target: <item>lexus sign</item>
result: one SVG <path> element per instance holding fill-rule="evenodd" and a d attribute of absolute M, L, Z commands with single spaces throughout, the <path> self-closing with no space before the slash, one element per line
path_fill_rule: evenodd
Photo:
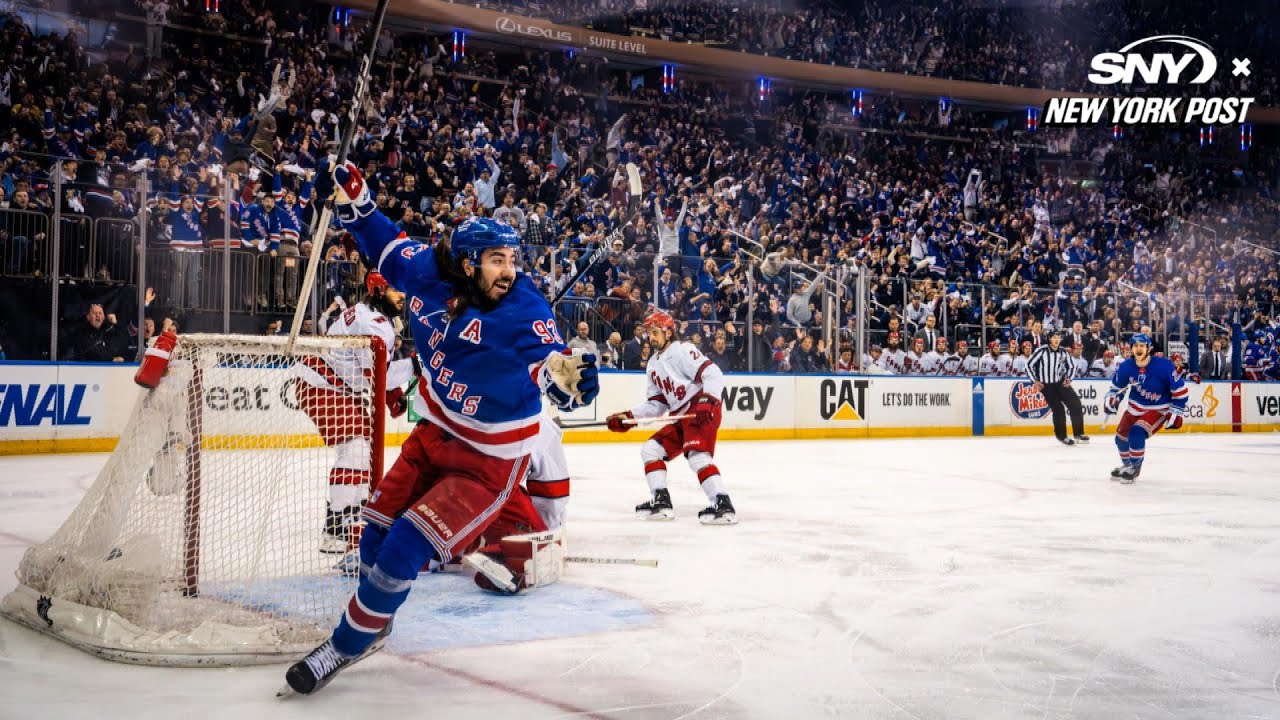
<path fill-rule="evenodd" d="M 572 43 L 574 39 L 571 32 L 551 28 L 525 21 L 519 21 L 506 16 L 501 16 L 496 21 L 496 30 L 501 33 L 519 35 L 565 43 Z"/>

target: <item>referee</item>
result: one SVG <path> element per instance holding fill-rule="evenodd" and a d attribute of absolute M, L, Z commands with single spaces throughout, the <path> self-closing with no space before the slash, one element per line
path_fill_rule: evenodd
<path fill-rule="evenodd" d="M 1051 410 L 1055 435 L 1059 441 L 1066 445 L 1086 444 L 1090 438 L 1084 434 L 1083 411 L 1079 397 L 1070 385 L 1074 360 L 1067 350 L 1061 346 L 1061 333 L 1056 330 L 1050 333 L 1048 344 L 1040 346 L 1031 356 L 1027 362 L 1028 375 L 1035 384 L 1035 389 L 1043 394 Z M 1070 412 L 1074 438 L 1067 436 L 1063 405 Z"/>

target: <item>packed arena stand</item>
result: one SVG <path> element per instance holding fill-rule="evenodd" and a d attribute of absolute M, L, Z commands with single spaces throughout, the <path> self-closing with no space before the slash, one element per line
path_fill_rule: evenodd
<path fill-rule="evenodd" d="M 991 368 L 1012 368 L 1055 328 L 1064 329 L 1089 366 L 1126 353 L 1126 338 L 1149 327 L 1161 342 L 1186 342 L 1189 321 L 1208 321 L 1199 346 L 1232 352 L 1231 325 L 1264 334 L 1278 314 L 1276 150 L 1260 141 L 1246 154 L 1157 130 L 1017 132 L 1017 114 L 874 97 L 855 118 L 844 95 L 782 87 L 762 101 L 736 83 L 683 78 L 669 95 L 596 58 L 524 48 L 476 49 L 454 62 L 440 37 L 386 35 L 352 158 L 367 176 L 379 207 L 409 235 L 431 244 L 461 218 L 484 214 L 515 225 L 528 245 L 527 270 L 549 294 L 565 289 L 592 248 L 607 242 L 613 252 L 570 288 L 559 309 L 564 330 L 582 327 L 614 368 L 641 368 L 650 351 L 636 327 L 650 305 L 671 312 L 685 336 L 723 369 L 786 372 L 965 372 L 964 364 L 918 362 L 965 342 L 975 360 L 996 346 Z M 327 194 L 324 162 L 338 130 L 362 27 L 326 23 L 325 10 L 284 3 L 267 12 L 233 0 L 211 14 L 195 6 L 161 10 L 153 3 L 120 5 L 147 42 L 124 45 L 102 33 L 36 33 L 20 13 L 0 19 L 0 55 L 5 67 L 0 123 L 10 129 L 0 148 L 0 249 L 7 299 L 48 306 L 55 256 L 60 279 L 57 355 L 63 359 L 131 360 L 156 327 L 221 328 L 225 310 L 243 330 L 279 332 L 281 316 L 297 301 L 299 266 L 315 241 L 325 244 L 310 330 L 321 333 L 337 298 L 357 299 L 366 270 L 350 237 L 335 229 L 310 233 L 318 199 Z M 960 3 L 943 28 L 905 7 L 903 18 L 864 18 L 865 47 L 950 48 L 972 40 L 991 51 L 956 50 L 975 66 L 951 63 L 964 76 L 1000 83 L 1028 61 L 1033 39 L 1010 32 L 1004 44 L 986 43 Z M 820 8 L 755 26 L 726 4 L 697 16 L 735 15 L 739 50 L 776 54 L 801 21 L 834 28 L 836 11 Z M 52 314 L 0 321 L 0 341 L 11 359 L 49 357 Z M 630 28 L 681 23 L 682 5 L 664 4 L 624 18 Z M 857 65 L 858 59 L 816 42 L 795 57 Z M 642 171 L 645 193 L 629 197 L 624 168 L 632 162 Z M 865 358 L 851 356 L 858 319 L 869 333 Z M 867 306 L 855 301 L 855 273 L 867 278 Z M 1033 63 L 1029 85 L 1059 86 Z M 888 70 L 921 69 L 878 51 Z M 145 278 L 138 274 L 137 238 L 145 238 Z M 679 251 L 663 247 L 659 225 L 671 233 Z M 1096 3 L 1092 12 L 1122 14 L 1113 3 Z M 681 26 L 682 36 L 710 30 Z"/>

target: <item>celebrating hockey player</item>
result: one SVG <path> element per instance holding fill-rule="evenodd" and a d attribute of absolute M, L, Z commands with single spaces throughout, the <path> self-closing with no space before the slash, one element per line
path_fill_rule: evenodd
<path fill-rule="evenodd" d="M 1146 439 L 1163 428 L 1181 429 L 1186 413 L 1188 390 L 1175 374 L 1173 363 L 1166 358 L 1152 355 L 1152 339 L 1143 332 L 1133 335 L 1131 342 L 1133 356 L 1121 363 L 1112 380 L 1112 385 L 1103 402 L 1105 412 L 1113 414 L 1120 410 L 1122 395 L 1126 387 L 1130 388 L 1127 405 L 1116 429 L 1115 441 L 1123 464 L 1112 471 L 1111 477 L 1129 485 L 1139 476 L 1144 458 Z"/>
<path fill-rule="evenodd" d="M 636 507 L 636 515 L 648 519 L 673 519 L 675 515 L 667 485 L 667 461 L 681 454 L 685 455 L 711 505 L 697 514 L 703 524 L 733 524 L 737 522 L 735 511 L 713 457 L 722 413 L 720 397 L 725 382 L 720 369 L 691 344 L 676 339 L 675 321 L 664 311 L 655 311 L 643 321 L 653 350 L 646 369 L 648 380 L 645 401 L 628 411 L 616 413 L 607 417 L 608 427 L 613 432 L 627 432 L 637 419 L 655 417 L 665 414 L 693 416 L 670 423 L 657 432 L 642 446 L 641 453 L 646 477 L 651 493 L 651 500 Z"/>
<path fill-rule="evenodd" d="M 362 515 L 367 523 L 360 540 L 360 583 L 331 637 L 286 672 L 287 685 L 296 693 L 311 694 L 329 682 L 335 674 L 363 656 L 390 632 L 392 618 L 406 598 L 420 569 L 432 560 L 444 562 L 473 546 L 493 523 L 527 471 L 541 429 L 541 394 L 566 411 L 591 403 L 600 390 L 594 356 L 569 352 L 555 325 L 551 308 L 528 277 L 516 269 L 521 242 L 514 228 L 487 218 L 470 218 L 432 249 L 405 236 L 375 205 L 356 165 L 347 162 L 334 170 L 337 215 L 367 258 L 378 258 L 378 270 L 408 295 L 415 342 L 425 362 L 416 394 L 427 422 L 418 423 L 403 446 L 398 460 L 379 483 Z"/>
<path fill-rule="evenodd" d="M 326 446 L 334 448 L 334 462 L 329 474 L 328 508 L 320 548 L 320 552 L 342 554 L 355 549 L 359 539 L 359 514 L 369 493 L 372 429 L 369 411 L 361 407 L 364 393 L 368 392 L 372 371 L 367 353 L 341 350 L 325 357 L 308 355 L 293 370 L 299 380 L 295 385 L 295 393 L 300 407 L 318 428 Z M 389 355 L 394 346 L 396 332 L 390 317 L 396 317 L 403 311 L 405 294 L 390 287 L 380 273 L 371 270 L 366 276 L 367 299 L 346 309 L 328 326 L 327 336 L 377 336 Z M 393 418 L 400 416 L 406 409 L 405 388 L 417 377 L 416 358 L 389 362 L 386 381 L 386 404 Z"/>

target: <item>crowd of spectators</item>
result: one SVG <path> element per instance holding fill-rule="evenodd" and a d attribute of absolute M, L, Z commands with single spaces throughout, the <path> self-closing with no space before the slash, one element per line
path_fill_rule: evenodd
<path fill-rule="evenodd" d="M 673 312 L 685 334 L 727 369 L 797 372 L 869 368 L 879 355 L 911 351 L 918 336 L 936 353 L 938 338 L 983 353 L 982 341 L 1033 347 L 1049 329 L 1079 330 L 1094 340 L 1080 349 L 1090 364 L 1148 325 L 1163 338 L 1182 337 L 1188 319 L 1262 327 L 1275 317 L 1280 295 L 1276 258 L 1276 149 L 1258 144 L 1248 156 L 1200 147 L 1163 129 L 1130 133 L 1047 131 L 1030 139 L 988 124 L 976 143 L 955 116 L 945 128 L 929 103 L 871 102 L 856 131 L 841 128 L 850 113 L 836 95 L 779 92 L 761 104 L 733 85 L 684 81 L 675 95 L 638 91 L 628 76 L 588 57 L 529 50 L 502 56 L 476 51 L 455 64 L 438 38 L 386 36 L 352 154 L 371 182 L 378 205 L 410 235 L 434 244 L 462 216 L 488 214 L 519 227 L 529 245 L 527 270 L 549 292 L 567 290 L 561 321 L 617 367 L 640 368 L 649 350 L 635 324 L 653 305 Z M 0 102 L 0 124 L 13 128 L 0 146 L 0 208 L 52 208 L 55 179 L 64 186 L 62 212 L 91 219 L 144 217 L 167 259 L 146 280 L 158 290 L 156 321 L 170 322 L 200 304 L 203 254 L 218 246 L 229 220 L 235 253 L 255 255 L 270 269 L 243 290 L 259 308 L 287 310 L 296 294 L 298 259 L 321 241 L 326 264 L 320 308 L 359 285 L 363 269 L 350 238 L 335 230 L 311 237 L 312 197 L 325 195 L 323 166 L 351 94 L 360 29 L 325 23 L 324 11 L 278 3 L 271 12 L 226 0 L 224 35 L 180 34 L 171 10 L 162 37 L 147 36 L 149 48 L 93 58 L 73 35 L 35 37 L 14 15 L 0 19 L 0 58 L 9 69 Z M 6 231 L 0 220 L 0 243 L 16 274 L 37 268 L 41 240 Z M 843 353 L 860 318 L 876 349 L 857 359 Z M 615 251 L 572 285 L 591 249 L 603 242 Z M 854 298 L 854 273 L 866 276 L 870 302 L 860 308 Z M 643 193 L 632 197 L 625 168 L 632 163 L 641 174 Z M 146 174 L 150 193 L 136 197 L 136 178 Z M 1070 171 L 1076 162 L 1088 165 L 1082 183 Z M 222 177 L 233 184 L 230 204 L 221 193 Z M 881 370 L 919 372 L 919 363 Z"/>
<path fill-rule="evenodd" d="M 1031 87 L 1102 92 L 1107 88 L 1086 84 L 1090 59 L 1097 53 L 1114 51 L 1135 40 L 1154 35 L 1187 35 L 1208 42 L 1221 57 L 1266 58 L 1280 33 L 1280 20 L 1256 3 L 1220 0 L 1203 3 L 1139 3 L 1116 0 L 1065 0 L 1061 2 L 1032 3 L 1009 0 L 942 0 L 930 3 L 889 2 L 870 0 L 854 2 L 759 0 L 654 0 L 602 3 L 595 0 L 544 2 L 537 0 L 486 0 L 481 5 L 624 34 L 641 34 L 823 64 Z M 1258 97 L 1260 106 L 1273 106 L 1280 97 L 1277 78 L 1257 73 L 1239 82 L 1237 95 Z"/>

